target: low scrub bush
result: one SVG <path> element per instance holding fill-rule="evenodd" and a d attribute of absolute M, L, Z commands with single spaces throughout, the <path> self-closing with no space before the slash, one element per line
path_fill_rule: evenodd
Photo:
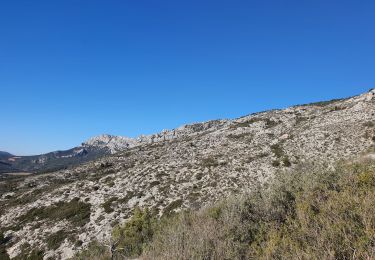
<path fill-rule="evenodd" d="M 85 260 L 89 259 L 94 260 L 109 260 L 113 259 L 111 254 L 110 251 L 107 246 L 103 245 L 102 245 L 96 241 L 94 241 L 90 243 L 86 249 L 82 251 L 75 255 L 73 259 L 76 260 Z"/>
<path fill-rule="evenodd" d="M 181 213 L 164 222 L 164 226 L 156 232 L 144 255 L 144 259 L 373 259 L 375 255 L 375 209 L 373 205 L 375 198 L 375 165 L 342 165 L 334 171 L 307 172 L 308 168 L 289 174 L 281 174 L 267 189 L 260 189 L 242 197 L 228 200 L 217 205 L 197 212 Z"/>
<path fill-rule="evenodd" d="M 219 163 L 217 159 L 213 157 L 208 157 L 203 159 L 202 158 L 201 165 L 204 167 L 215 167 L 219 165 Z"/>
<path fill-rule="evenodd" d="M 9 256 L 6 251 L 5 245 L 7 241 L 7 240 L 4 236 L 2 232 L 0 232 L 0 259 L 8 260 L 9 258 Z"/>
<path fill-rule="evenodd" d="M 20 250 L 22 251 L 15 257 L 11 259 L 18 260 L 22 260 L 26 259 L 31 260 L 43 260 L 44 256 L 44 252 L 41 250 L 37 248 L 32 248 L 30 244 L 26 243 L 25 243 L 21 245 Z"/>
<path fill-rule="evenodd" d="M 59 232 L 54 233 L 47 237 L 47 245 L 48 249 L 53 250 L 55 250 L 59 248 L 61 244 L 65 239 L 67 236 L 67 232 L 66 234 L 63 230 L 57 231 Z"/>
<path fill-rule="evenodd" d="M 109 214 L 113 212 L 114 210 L 112 206 L 112 204 L 118 200 L 118 197 L 111 197 L 111 198 L 102 204 L 102 206 L 104 209 L 105 213 Z"/>
<path fill-rule="evenodd" d="M 78 198 L 74 198 L 69 202 L 65 202 L 61 201 L 47 207 L 33 208 L 23 215 L 19 217 L 19 222 L 29 222 L 33 221 L 37 219 L 39 220 L 44 219 L 57 220 L 61 220 L 65 219 L 69 221 L 76 226 L 84 226 L 90 219 L 90 215 L 91 211 L 90 210 L 91 206 L 89 203 L 81 202 Z"/>
<path fill-rule="evenodd" d="M 166 216 L 156 220 L 148 210 L 137 209 L 130 221 L 114 230 L 112 238 L 115 242 L 118 259 L 141 256 L 142 259 L 334 259 L 375 259 L 375 163 L 349 164 L 342 163 L 333 170 L 311 170 L 311 167 L 300 168 L 290 173 L 280 172 L 271 183 L 258 188 L 249 193 L 222 201 L 215 205 L 196 211 L 186 211 Z M 108 251 L 103 251 L 103 256 L 108 255 Z"/>
<path fill-rule="evenodd" d="M 369 122 L 366 122 L 362 125 L 365 127 L 371 127 L 369 128 L 374 127 L 375 127 L 375 123 L 371 121 L 367 121 Z"/>
<path fill-rule="evenodd" d="M 270 146 L 271 150 L 277 158 L 281 158 L 284 154 L 284 152 L 282 146 L 279 144 L 274 144 Z"/>
<path fill-rule="evenodd" d="M 115 227 L 112 234 L 112 238 L 116 247 L 115 251 L 124 256 L 129 257 L 139 256 L 143 251 L 144 247 L 150 242 L 153 236 L 156 225 L 156 220 L 155 218 L 148 209 L 143 210 L 136 208 L 133 215 L 131 219 L 123 225 Z"/>
<path fill-rule="evenodd" d="M 283 166 L 288 167 L 290 167 L 292 164 L 287 156 L 286 155 L 283 159 Z"/>

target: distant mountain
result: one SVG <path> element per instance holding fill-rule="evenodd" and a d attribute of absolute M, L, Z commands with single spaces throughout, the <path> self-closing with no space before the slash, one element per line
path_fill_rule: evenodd
<path fill-rule="evenodd" d="M 110 136 L 111 135 L 103 135 L 91 139 L 79 146 L 65 151 L 56 151 L 44 154 L 31 156 L 16 156 L 6 152 L 0 152 L 0 173 L 15 172 L 30 172 L 34 173 L 47 172 L 63 169 L 70 167 L 108 155 L 132 146 L 126 142 L 126 138 Z"/>
<path fill-rule="evenodd" d="M 7 152 L 1 151 L 0 152 L 0 160 L 7 159 L 11 157 L 13 157 L 13 155 Z"/>
<path fill-rule="evenodd" d="M 79 146 L 68 150 L 60 151 L 56 151 L 44 154 L 31 156 L 16 156 L 6 152 L 0 152 L 0 173 L 19 172 L 25 172 L 38 173 L 49 172 L 64 169 L 78 165 L 82 163 L 90 161 L 138 146 L 146 144 L 150 144 L 175 139 L 180 137 L 192 135 L 206 130 L 223 126 L 229 123 L 227 120 L 215 120 L 202 123 L 198 123 L 190 125 L 186 125 L 172 130 L 164 130 L 159 133 L 151 135 L 142 135 L 137 138 L 130 138 L 121 136 L 117 136 L 105 134 L 94 137 L 84 142 Z"/>

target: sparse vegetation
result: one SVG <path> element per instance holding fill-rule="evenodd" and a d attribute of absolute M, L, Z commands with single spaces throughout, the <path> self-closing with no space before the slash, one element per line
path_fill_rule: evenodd
<path fill-rule="evenodd" d="M 129 221 L 122 226 L 116 227 L 113 231 L 112 237 L 115 242 L 117 251 L 127 257 L 131 257 L 138 256 L 143 252 L 144 248 L 151 240 L 153 236 L 155 228 L 155 222 L 156 220 L 148 209 L 143 210 L 136 208 L 132 217 Z"/>
<path fill-rule="evenodd" d="M 370 127 L 368 128 L 375 127 L 375 123 L 373 121 L 370 121 L 366 122 L 362 125 L 365 127 Z"/>
<path fill-rule="evenodd" d="M 258 122 L 265 122 L 266 129 L 271 128 L 278 125 L 279 123 L 269 118 L 262 118 L 254 117 L 252 118 L 247 120 L 243 122 L 236 122 L 229 128 L 234 129 L 235 129 L 243 127 L 248 127 L 252 124 Z"/>
<path fill-rule="evenodd" d="M 309 120 L 308 119 L 307 117 L 300 116 L 296 116 L 296 124 L 300 124 Z"/>
<path fill-rule="evenodd" d="M 327 170 L 316 172 L 315 169 L 332 169 L 335 161 L 352 156 L 355 161 L 366 162 L 374 159 L 375 130 L 369 122 L 373 122 L 375 97 L 368 95 L 364 98 L 349 100 L 321 108 L 316 106 L 264 112 L 252 116 L 234 120 L 223 120 L 220 127 L 209 129 L 206 123 L 202 124 L 202 132 L 192 132 L 184 127 L 156 135 L 152 143 L 147 143 L 147 138 L 136 147 L 87 163 L 49 174 L 38 174 L 23 177 L 0 175 L 0 199 L 1 231 L 8 236 L 0 245 L 0 259 L 6 259 L 5 247 L 11 256 L 20 253 L 21 259 L 43 256 L 43 251 L 47 252 L 45 258 L 58 259 L 61 252 L 67 253 L 87 249 L 89 239 L 97 237 L 103 245 L 92 243 L 80 259 L 114 259 L 135 258 L 140 254 L 140 259 L 265 259 L 360 259 L 373 258 L 373 210 L 368 208 L 372 197 L 367 197 L 374 179 L 371 166 L 339 166 L 333 173 Z M 138 224 L 127 225 L 126 220 L 134 221 L 136 206 L 149 208 L 150 226 L 147 217 Z M 117 236 L 108 229 L 120 224 L 117 228 L 125 235 Z M 299 169 L 300 163 L 311 162 L 310 166 Z M 31 244 L 27 247 L 19 249 L 25 239 Z M 358 179 L 358 185 L 349 191 L 347 183 L 354 185 Z M 278 176 L 274 183 L 268 183 L 274 176 Z M 352 175 L 351 182 L 343 180 Z M 241 194 L 251 189 L 251 194 Z M 345 106 L 346 111 L 337 110 Z M 54 233 L 61 229 L 66 232 Z"/>
<path fill-rule="evenodd" d="M 179 199 L 177 200 L 176 200 L 172 202 L 165 208 L 163 213 L 166 215 L 169 215 L 173 213 L 175 209 L 179 208 L 183 203 L 184 202 L 180 199 Z"/>
<path fill-rule="evenodd" d="M 120 199 L 117 200 L 119 201 L 117 201 L 119 205 L 123 204 L 127 204 L 129 201 L 130 200 L 135 196 L 135 193 L 132 191 L 128 191 L 125 197 Z"/>
<path fill-rule="evenodd" d="M 19 222 L 30 222 L 38 219 L 39 220 L 46 219 L 53 220 L 60 220 L 65 219 L 69 221 L 74 225 L 78 226 L 82 226 L 86 224 L 89 220 L 90 216 L 90 209 L 91 205 L 89 203 L 81 202 L 78 198 L 74 198 L 69 202 L 65 202 L 61 201 L 53 205 L 46 207 L 37 208 L 33 208 L 19 218 Z"/>
<path fill-rule="evenodd" d="M 9 258 L 9 256 L 6 251 L 5 245 L 7 241 L 7 239 L 5 238 L 3 233 L 1 231 L 0 233 L 0 259 L 8 260 Z"/>
<path fill-rule="evenodd" d="M 150 184 L 150 188 L 152 188 L 160 184 L 160 181 L 159 181 L 155 180 L 157 181 L 152 181 Z"/>
<path fill-rule="evenodd" d="M 323 101 L 310 103 L 301 105 L 302 106 L 313 106 L 324 107 L 338 102 L 344 100 L 342 99 L 331 99 L 333 100 Z"/>
<path fill-rule="evenodd" d="M 375 253 L 373 246 L 375 239 L 375 210 L 372 204 L 375 199 L 375 164 L 371 165 L 343 165 L 333 172 L 322 172 L 306 173 L 304 168 L 302 174 L 298 172 L 276 179 L 270 189 L 260 190 L 242 198 L 233 199 L 196 213 L 186 212 L 180 214 L 165 222 L 163 227 L 159 228 L 145 254 L 145 259 L 295 259 L 299 258 L 320 259 L 372 259 Z"/>
<path fill-rule="evenodd" d="M 286 155 L 283 159 L 283 166 L 288 167 L 290 167 L 292 164 L 287 156 Z"/>
<path fill-rule="evenodd" d="M 241 139 L 245 139 L 243 138 L 248 137 L 248 140 L 251 141 L 251 138 L 252 134 L 250 133 L 248 133 L 244 132 L 246 133 L 236 134 L 229 134 L 227 137 L 230 139 L 236 140 Z"/>
<path fill-rule="evenodd" d="M 47 240 L 47 245 L 48 249 L 53 250 L 55 250 L 60 247 L 61 243 L 64 241 L 67 236 L 67 234 L 64 230 L 60 230 L 55 233 L 54 233 L 47 237 L 46 242 Z"/>
<path fill-rule="evenodd" d="M 274 154 L 275 156 L 279 158 L 283 157 L 284 153 L 283 149 L 282 148 L 279 143 L 275 144 L 274 144 L 270 146 L 271 150 Z"/>
<path fill-rule="evenodd" d="M 373 259 L 375 255 L 374 247 L 375 235 L 375 209 L 372 204 L 375 199 L 375 164 L 339 164 L 334 171 L 324 170 L 308 171 L 311 167 L 302 168 L 297 171 L 281 174 L 267 187 L 261 187 L 251 193 L 221 201 L 215 205 L 195 212 L 187 211 L 164 217 L 157 222 L 148 211 L 136 210 L 131 220 L 123 226 L 116 228 L 113 233 L 113 241 L 120 241 L 118 248 L 124 248 L 123 254 L 132 257 L 142 255 L 142 259 L 307 259 Z"/>
<path fill-rule="evenodd" d="M 119 197 L 111 197 L 111 198 L 102 204 L 102 206 L 104 209 L 105 213 L 109 214 L 113 212 L 115 210 L 112 208 L 112 204 L 119 199 L 117 198 Z"/>
<path fill-rule="evenodd" d="M 195 177 L 197 180 L 201 180 L 204 176 L 204 173 L 203 172 L 200 172 L 196 173 Z"/>
<path fill-rule="evenodd" d="M 18 260 L 22 260 L 26 259 L 31 260 L 43 260 L 44 254 L 44 252 L 38 248 L 32 248 L 30 244 L 28 243 L 23 243 L 25 244 L 21 245 L 21 252 L 14 258 L 11 259 Z"/>
<path fill-rule="evenodd" d="M 276 160 L 272 161 L 272 166 L 275 167 L 279 167 L 280 165 L 280 161 Z"/>
<path fill-rule="evenodd" d="M 112 258 L 111 254 L 106 246 L 102 245 L 96 241 L 94 241 L 90 243 L 86 249 L 80 252 L 74 256 L 74 260 L 85 260 L 89 259 L 98 260 L 109 260 Z"/>
<path fill-rule="evenodd" d="M 217 159 L 213 157 L 208 157 L 203 159 L 202 158 L 201 165 L 204 167 L 215 167 L 219 165 L 219 163 Z"/>

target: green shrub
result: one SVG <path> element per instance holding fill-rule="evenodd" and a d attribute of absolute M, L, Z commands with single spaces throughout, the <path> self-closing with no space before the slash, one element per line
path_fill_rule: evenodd
<path fill-rule="evenodd" d="M 279 145 L 281 144 L 273 144 L 275 145 L 271 145 L 270 147 L 272 151 L 276 157 L 281 158 L 284 154 L 283 148 Z"/>
<path fill-rule="evenodd" d="M 249 137 L 248 140 L 249 141 L 251 141 L 251 138 L 253 134 L 251 133 L 243 133 L 239 134 L 229 134 L 227 137 L 230 139 L 236 140 L 246 138 L 244 137 Z"/>
<path fill-rule="evenodd" d="M 118 199 L 117 202 L 119 204 L 127 204 L 129 201 L 130 200 L 135 196 L 135 193 L 132 191 L 128 191 L 125 197 Z"/>
<path fill-rule="evenodd" d="M 243 127 L 250 127 L 251 124 L 258 122 L 265 122 L 266 129 L 274 127 L 278 125 L 280 123 L 268 118 L 262 118 L 254 117 L 252 118 L 247 120 L 243 122 L 236 122 L 232 125 L 230 127 L 231 129 L 235 129 Z"/>
<path fill-rule="evenodd" d="M 18 260 L 22 260 L 26 259 L 31 260 L 43 260 L 44 254 L 44 252 L 38 248 L 31 248 L 31 245 L 27 243 L 25 243 L 20 246 L 21 252 L 15 257 L 11 259 Z"/>
<path fill-rule="evenodd" d="M 145 245 L 149 243 L 152 238 L 154 231 L 156 221 L 148 209 L 143 210 L 136 208 L 133 215 L 131 219 L 122 226 L 118 226 L 114 229 L 112 233 L 112 237 L 115 242 L 117 248 L 119 252 L 128 257 L 139 256 L 143 251 Z"/>
<path fill-rule="evenodd" d="M 113 202 L 114 202 L 118 200 L 118 197 L 111 197 L 111 198 L 102 204 L 102 208 L 103 207 L 105 212 L 108 214 L 112 213 L 115 210 L 112 207 Z"/>
<path fill-rule="evenodd" d="M 363 124 L 364 127 L 370 127 L 370 128 L 375 126 L 375 123 L 371 121 L 369 121 Z"/>
<path fill-rule="evenodd" d="M 109 251 L 108 247 L 102 245 L 96 241 L 94 241 L 90 243 L 86 249 L 76 254 L 73 259 L 76 260 L 85 260 L 89 259 L 98 260 L 111 260 L 112 258 L 111 254 Z"/>
<path fill-rule="evenodd" d="M 221 216 L 223 210 L 222 206 L 218 205 L 219 206 L 214 206 L 209 208 L 207 212 L 208 216 L 216 220 L 218 220 Z"/>
<path fill-rule="evenodd" d="M 158 180 L 154 181 L 151 182 L 149 187 L 150 189 L 160 184 L 160 181 L 156 181 Z"/>
<path fill-rule="evenodd" d="M 8 260 L 9 259 L 9 255 L 7 254 L 5 246 L 6 242 L 6 238 L 4 237 L 3 233 L 0 233 L 0 259 Z"/>
<path fill-rule="evenodd" d="M 201 165 L 204 167 L 215 167 L 219 165 L 219 163 L 217 159 L 213 157 L 208 157 L 203 159 L 202 158 Z"/>
<path fill-rule="evenodd" d="M 5 238 L 3 233 L 0 233 L 0 245 L 4 244 L 5 242 Z"/>
<path fill-rule="evenodd" d="M 49 236 L 48 236 L 46 240 L 48 249 L 53 250 L 55 250 L 59 248 L 61 244 L 67 237 L 67 233 L 62 230 L 61 230 L 54 233 Z"/>
<path fill-rule="evenodd" d="M 283 160 L 283 166 L 288 167 L 290 167 L 292 165 L 288 157 L 284 157 Z"/>
<path fill-rule="evenodd" d="M 183 202 L 181 199 L 178 199 L 172 202 L 166 207 L 164 209 L 163 214 L 168 215 L 172 214 L 174 211 L 176 209 L 182 206 Z"/>
<path fill-rule="evenodd" d="M 200 172 L 196 173 L 195 177 L 197 180 L 201 180 L 204 176 L 204 173 L 203 172 Z"/>
<path fill-rule="evenodd" d="M 316 102 L 300 105 L 301 106 L 313 106 L 324 107 L 338 102 L 344 100 L 342 99 L 331 99 L 333 100 L 323 101 Z"/>
<path fill-rule="evenodd" d="M 273 160 L 275 161 L 272 161 L 272 166 L 277 167 L 281 166 L 280 165 L 280 161 L 277 160 Z"/>
<path fill-rule="evenodd" d="M 6 248 L 4 246 L 0 246 L 0 259 L 6 260 L 10 259 L 8 253 L 6 252 Z"/>

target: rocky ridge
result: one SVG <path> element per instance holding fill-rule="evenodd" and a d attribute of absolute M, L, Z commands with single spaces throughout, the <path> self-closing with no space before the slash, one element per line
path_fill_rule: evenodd
<path fill-rule="evenodd" d="M 286 109 L 268 111 L 247 116 L 232 120 L 218 120 L 185 126 L 153 135 L 140 137 L 135 140 L 108 136 L 92 139 L 88 144 L 113 147 L 113 153 L 117 148 L 121 151 L 73 168 L 35 176 L 5 180 L 0 183 L 1 229 L 10 240 L 6 251 L 13 257 L 21 253 L 26 242 L 32 248 L 39 248 L 45 252 L 45 258 L 66 259 L 84 247 L 92 240 L 109 241 L 112 227 L 127 220 L 136 206 L 153 208 L 160 215 L 185 208 L 199 208 L 214 202 L 218 199 L 250 190 L 264 183 L 275 175 L 307 163 L 314 167 L 331 167 L 339 160 L 355 158 L 367 153 L 367 158 L 373 158 L 375 139 L 375 90 L 352 98 L 292 107 Z M 56 213 L 74 210 L 77 203 L 88 212 L 78 212 L 79 220 L 72 218 L 70 214 L 62 215 Z M 65 235 L 57 245 L 50 246 L 49 238 L 57 233 Z M 121 145 L 126 146 L 126 150 L 122 150 Z"/>

